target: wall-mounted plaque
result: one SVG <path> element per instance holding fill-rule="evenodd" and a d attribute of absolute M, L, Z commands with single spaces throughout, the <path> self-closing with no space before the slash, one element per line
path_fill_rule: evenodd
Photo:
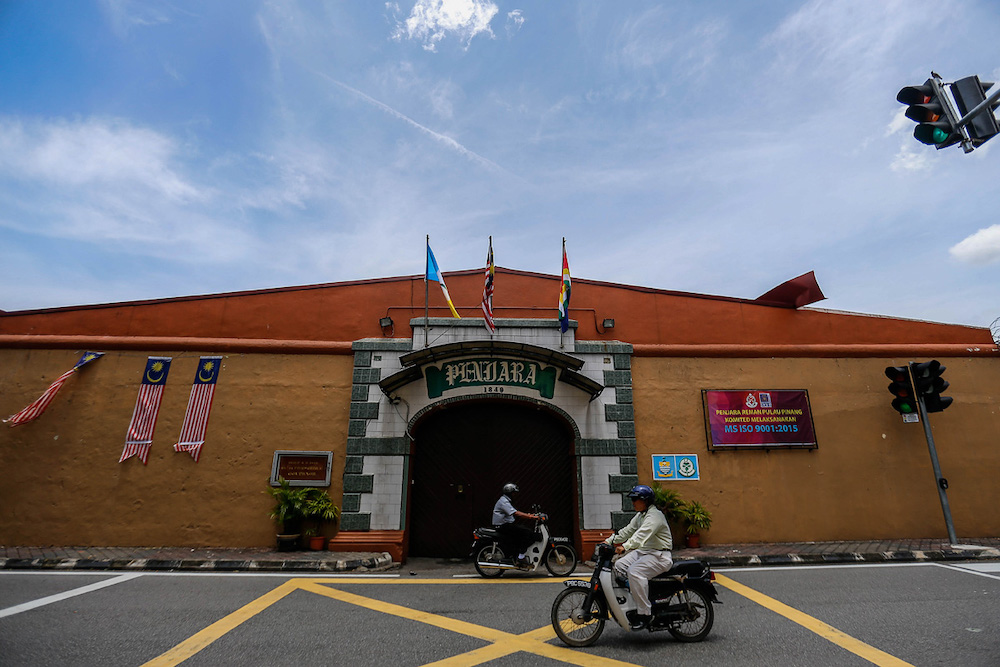
<path fill-rule="evenodd" d="M 698 456 L 694 454 L 673 454 L 669 455 L 652 455 L 652 469 L 654 481 L 700 481 L 700 470 L 698 462 Z"/>
<path fill-rule="evenodd" d="M 702 390 L 709 449 L 817 448 L 817 444 L 807 390 Z"/>
<path fill-rule="evenodd" d="M 274 452 L 270 482 L 272 486 L 279 486 L 278 477 L 283 478 L 292 486 L 326 487 L 330 485 L 333 452 L 278 450 Z"/>

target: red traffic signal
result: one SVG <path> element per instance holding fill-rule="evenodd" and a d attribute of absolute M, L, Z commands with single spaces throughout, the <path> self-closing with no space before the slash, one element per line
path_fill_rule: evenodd
<path fill-rule="evenodd" d="M 892 408 L 901 414 L 913 414 L 918 412 L 917 402 L 908 367 L 902 366 L 900 367 L 889 367 L 885 368 L 885 375 L 892 381 L 888 386 L 889 391 L 895 396 L 891 404 Z"/>

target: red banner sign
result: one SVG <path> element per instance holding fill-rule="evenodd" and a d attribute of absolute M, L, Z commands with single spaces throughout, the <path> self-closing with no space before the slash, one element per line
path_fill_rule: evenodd
<path fill-rule="evenodd" d="M 703 390 L 709 449 L 744 448 L 816 448 L 817 444 L 806 390 Z"/>

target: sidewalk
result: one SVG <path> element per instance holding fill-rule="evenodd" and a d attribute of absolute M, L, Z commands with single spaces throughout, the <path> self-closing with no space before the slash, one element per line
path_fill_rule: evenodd
<path fill-rule="evenodd" d="M 394 563 L 388 553 L 312 551 L 281 552 L 256 548 L 194 548 L 172 547 L 150 548 L 106 547 L 0 547 L 0 570 L 85 570 L 162 571 L 323 573 L 384 571 L 399 568 L 401 563 Z M 673 552 L 675 560 L 704 559 L 714 567 L 743 567 L 763 565 L 797 565 L 808 564 L 1000 560 L 1000 538 L 960 538 L 958 545 L 952 545 L 943 538 L 851 542 L 827 542 L 707 545 L 697 549 L 678 549 Z M 583 554 L 581 560 L 587 560 L 591 554 Z"/>

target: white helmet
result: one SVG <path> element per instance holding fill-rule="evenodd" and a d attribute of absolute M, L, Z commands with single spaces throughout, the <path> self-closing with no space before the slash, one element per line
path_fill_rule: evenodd
<path fill-rule="evenodd" d="M 510 495 L 519 491 L 519 487 L 513 483 L 506 483 L 503 488 L 503 494 Z"/>

